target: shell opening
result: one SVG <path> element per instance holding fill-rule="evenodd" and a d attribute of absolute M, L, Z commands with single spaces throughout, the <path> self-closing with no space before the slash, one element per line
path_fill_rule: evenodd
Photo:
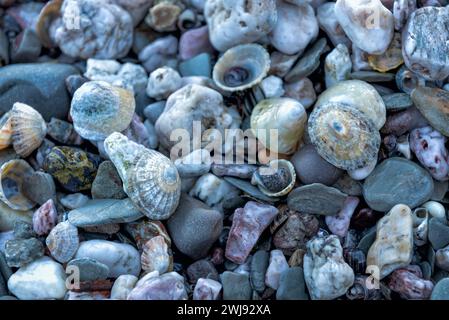
<path fill-rule="evenodd" d="M 226 71 L 223 77 L 223 80 L 226 85 L 230 87 L 236 87 L 241 86 L 241 85 L 246 83 L 250 77 L 250 73 L 247 69 L 240 67 L 233 67 Z"/>

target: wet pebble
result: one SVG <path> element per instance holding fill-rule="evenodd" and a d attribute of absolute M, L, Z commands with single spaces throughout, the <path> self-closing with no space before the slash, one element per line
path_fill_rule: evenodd
<path fill-rule="evenodd" d="M 123 191 L 122 182 L 118 173 L 115 167 L 111 161 L 103 161 L 99 166 L 94 180 L 92 183 L 91 191 L 93 199 L 124 199 L 126 196 L 125 192 Z"/>
<path fill-rule="evenodd" d="M 199 278 L 197 282 L 194 289 L 193 296 L 193 300 L 218 300 L 222 287 L 222 285 L 217 281 L 210 279 Z"/>
<path fill-rule="evenodd" d="M 81 193 L 74 193 L 60 198 L 60 203 L 66 208 L 71 210 L 76 209 L 83 206 L 89 201 L 89 197 Z"/>
<path fill-rule="evenodd" d="M 205 259 L 200 260 L 196 261 L 187 267 L 186 271 L 190 283 L 195 284 L 200 278 L 216 280 L 217 281 L 219 280 L 219 276 L 217 271 L 214 265 L 210 261 Z"/>
<path fill-rule="evenodd" d="M 279 283 L 279 287 L 276 293 L 276 300 L 308 300 L 309 298 L 306 292 L 306 287 L 304 277 L 304 270 L 300 267 L 293 267 L 286 270 L 281 273 Z"/>
<path fill-rule="evenodd" d="M 5 245 L 5 255 L 7 263 L 11 267 L 22 267 L 44 255 L 44 248 L 42 242 L 35 238 L 31 238 L 27 239 L 16 239 L 7 241 Z"/>
<path fill-rule="evenodd" d="M 161 275 L 158 275 L 157 271 L 148 274 L 139 280 L 133 290 L 128 294 L 127 300 L 187 300 L 187 293 L 183 277 L 176 272 L 172 272 Z"/>
<path fill-rule="evenodd" d="M 131 275 L 120 275 L 115 281 L 113 286 L 111 290 L 110 298 L 114 300 L 127 300 L 127 298 L 130 292 L 131 292 L 138 280 L 137 276 Z"/>
<path fill-rule="evenodd" d="M 431 218 L 429 222 L 429 241 L 435 250 L 441 249 L 449 244 L 449 226 L 446 220 L 441 219 L 437 218 Z"/>
<path fill-rule="evenodd" d="M 68 262 L 67 266 L 68 270 L 75 270 L 77 267 L 79 271 L 80 281 L 86 281 L 103 280 L 107 278 L 109 274 L 109 268 L 104 264 L 94 259 L 88 258 L 82 258 L 78 259 L 74 259 Z"/>
<path fill-rule="evenodd" d="M 396 111 L 398 111 L 406 109 L 412 106 L 413 106 L 413 102 L 408 94 L 402 93 L 394 93 L 388 95 L 382 96 L 382 98 L 385 104 L 387 110 Z"/>
<path fill-rule="evenodd" d="M 264 250 L 259 250 L 254 253 L 251 260 L 250 279 L 252 288 L 258 292 L 262 292 L 266 289 L 265 282 L 265 275 L 268 267 L 269 261 L 269 253 Z"/>
<path fill-rule="evenodd" d="M 433 290 L 431 295 L 430 300 L 449 300 L 449 278 L 445 278 L 437 282 Z"/>
<path fill-rule="evenodd" d="M 289 268 L 289 266 L 285 257 L 281 250 L 271 250 L 270 255 L 269 264 L 265 276 L 265 284 L 272 289 L 277 290 L 279 286 L 280 277 L 283 272 Z"/>
<path fill-rule="evenodd" d="M 249 275 L 227 271 L 226 271 L 220 275 L 221 282 L 223 287 L 223 300 L 250 300 L 252 291 L 249 279 Z"/>

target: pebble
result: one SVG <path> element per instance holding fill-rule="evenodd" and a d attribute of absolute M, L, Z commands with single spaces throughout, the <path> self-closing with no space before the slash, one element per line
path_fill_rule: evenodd
<path fill-rule="evenodd" d="M 154 124 L 165 109 L 166 101 L 159 101 L 151 104 L 146 107 L 145 106 L 144 112 L 143 110 L 145 116 L 150 122 Z"/>
<path fill-rule="evenodd" d="M 182 195 L 177 209 L 167 222 L 168 229 L 175 245 L 181 252 L 194 259 L 198 259 L 205 256 L 214 242 L 218 239 L 223 227 L 222 215 L 217 211 L 212 209 L 202 202 L 187 195 Z"/>
<path fill-rule="evenodd" d="M 35 238 L 31 238 L 27 239 L 15 239 L 7 241 L 5 245 L 5 251 L 4 251 L 7 263 L 11 267 L 22 267 L 39 258 L 44 255 L 44 248 L 42 242 Z"/>
<path fill-rule="evenodd" d="M 221 283 L 217 281 L 210 279 L 199 278 L 197 282 L 194 289 L 193 296 L 193 300 L 218 300 L 222 287 Z"/>
<path fill-rule="evenodd" d="M 103 161 L 99 166 L 94 180 L 92 183 L 91 191 L 93 199 L 122 199 L 126 198 L 126 194 L 123 190 L 122 182 L 118 173 L 115 167 L 111 161 Z"/>
<path fill-rule="evenodd" d="M 244 274 L 226 271 L 220 275 L 221 282 L 223 287 L 223 300 L 250 300 L 252 292 L 248 274 Z"/>
<path fill-rule="evenodd" d="M 357 197 L 352 197 L 348 196 L 345 201 L 342 210 L 338 212 L 336 216 L 326 216 L 325 221 L 330 231 L 334 234 L 342 238 L 345 237 L 349 229 L 351 219 L 360 201 Z"/>
<path fill-rule="evenodd" d="M 343 207 L 347 195 L 332 187 L 328 187 L 319 183 L 311 184 L 299 187 L 290 192 L 287 198 L 287 202 L 290 209 L 303 213 L 309 214 L 328 215 L 336 215 Z"/>
<path fill-rule="evenodd" d="M 392 73 L 384 73 L 372 71 L 355 71 L 350 74 L 350 78 L 363 81 L 370 82 L 370 83 L 375 82 L 387 82 L 391 81 L 395 79 L 395 75 Z"/>
<path fill-rule="evenodd" d="M 273 220 L 278 213 L 278 209 L 270 205 L 263 204 L 252 201 L 246 203 L 245 208 L 239 208 L 235 210 L 231 229 L 227 241 L 225 254 L 226 258 L 235 263 L 239 264 L 243 264 L 249 255 L 262 233 Z"/>
<path fill-rule="evenodd" d="M 285 92 L 285 96 L 288 97 L 293 98 L 297 100 L 307 109 L 311 107 L 315 102 L 317 98 L 316 94 L 315 89 L 311 80 L 307 78 L 303 78 L 301 79 L 284 85 L 283 87 Z"/>
<path fill-rule="evenodd" d="M 179 42 L 179 55 L 182 60 L 188 60 L 202 53 L 213 53 L 214 50 L 209 40 L 209 30 L 207 25 L 197 28 L 188 30 L 181 35 Z"/>
<path fill-rule="evenodd" d="M 340 26 L 335 13 L 335 2 L 326 2 L 317 8 L 317 19 L 320 27 L 327 35 L 332 42 L 335 47 L 339 44 L 342 44 L 350 48 L 352 43 L 347 37 L 344 31 Z"/>
<path fill-rule="evenodd" d="M 36 233 L 34 232 L 32 224 L 23 221 L 17 220 L 16 220 L 14 224 L 14 229 L 13 231 L 15 240 L 16 239 L 27 239 L 31 238 L 36 237 Z"/>
<path fill-rule="evenodd" d="M 310 296 L 311 300 L 329 300 L 337 298 L 343 295 L 354 284 L 354 272 L 347 263 L 343 260 L 343 250 L 337 236 L 333 235 L 325 237 L 318 237 L 308 242 L 307 247 L 307 253 L 304 257 L 304 276 Z"/>
<path fill-rule="evenodd" d="M 81 145 L 83 141 L 82 139 L 75 130 L 72 124 L 68 122 L 52 117 L 50 121 L 47 125 L 47 133 L 51 138 L 60 143 L 70 145 Z"/>
<path fill-rule="evenodd" d="M 184 77 L 203 77 L 210 78 L 212 73 L 212 69 L 211 56 L 209 53 L 202 53 L 200 54 L 180 63 L 179 66 L 179 70 L 180 74 Z"/>
<path fill-rule="evenodd" d="M 365 181 L 363 185 L 363 194 L 368 205 L 374 210 L 385 212 L 390 210 L 394 205 L 402 203 L 410 207 L 414 208 L 430 199 L 433 192 L 433 180 L 428 172 L 418 165 L 406 159 L 393 157 L 386 160 L 379 164 Z"/>
<path fill-rule="evenodd" d="M 389 288 L 394 291 L 398 293 L 403 299 L 412 300 L 420 299 L 421 300 L 427 300 L 429 299 L 434 288 L 432 281 L 422 279 L 422 273 L 419 267 L 415 265 L 412 265 L 406 268 L 395 270 L 390 277 L 388 284 Z"/>
<path fill-rule="evenodd" d="M 147 95 L 152 98 L 159 100 L 167 99 L 171 94 L 180 88 L 182 84 L 181 77 L 177 71 L 171 68 L 167 67 L 163 67 L 157 69 L 150 73 L 146 90 Z"/>
<path fill-rule="evenodd" d="M 421 113 L 433 127 L 444 135 L 449 137 L 449 130 L 445 124 L 449 121 L 449 114 L 447 110 L 449 103 L 449 92 L 447 91 L 436 88 L 418 87 L 412 91 L 411 96 L 414 104 Z"/>
<path fill-rule="evenodd" d="M 286 270 L 281 273 L 279 282 L 279 286 L 276 292 L 276 300 L 308 300 L 309 298 L 306 292 L 306 286 L 304 276 L 304 270 L 300 267 L 293 267 Z"/>
<path fill-rule="evenodd" d="M 318 153 L 313 145 L 309 144 L 302 147 L 293 155 L 291 161 L 295 168 L 298 177 L 302 183 L 307 184 L 319 183 L 330 186 L 336 182 L 343 174 L 344 171 L 334 166 L 322 158 Z"/>
<path fill-rule="evenodd" d="M 187 267 L 186 272 L 190 283 L 195 284 L 200 278 L 216 280 L 217 281 L 219 280 L 219 276 L 217 271 L 213 263 L 205 259 L 200 260 L 196 261 Z"/>
<path fill-rule="evenodd" d="M 437 218 L 430 218 L 428 228 L 429 228 L 428 237 L 429 241 L 432 245 L 433 249 L 438 250 L 448 245 L 449 243 L 449 226 L 446 220 L 441 219 Z"/>
<path fill-rule="evenodd" d="M 265 98 L 278 98 L 284 95 L 285 92 L 283 88 L 283 82 L 281 78 L 274 76 L 269 76 L 262 80 L 262 81 L 259 86 L 262 90 L 264 94 Z"/>
<path fill-rule="evenodd" d="M 367 255 L 367 267 L 376 266 L 379 270 L 380 280 L 399 268 L 405 267 L 412 261 L 413 253 L 413 221 L 410 208 L 402 203 L 393 207 L 377 224 L 377 229 L 376 238 Z"/>
<path fill-rule="evenodd" d="M 394 31 L 394 18 L 392 13 L 388 9 L 384 7 L 380 0 L 371 0 L 367 1 L 361 0 L 337 0 L 335 7 L 335 12 L 338 22 L 354 45 L 366 52 L 370 54 L 375 54 L 380 55 L 386 51 L 393 37 Z M 371 17 L 376 13 L 376 18 Z"/>
<path fill-rule="evenodd" d="M 125 224 L 125 229 L 133 238 L 136 243 L 139 250 L 141 250 L 146 242 L 154 237 L 158 236 L 162 236 L 168 245 L 171 245 L 171 240 L 165 227 L 163 223 L 159 221 L 153 220 L 139 220 L 139 221 Z"/>
<path fill-rule="evenodd" d="M 206 173 L 199 178 L 196 182 L 192 189 L 189 191 L 189 195 L 197 198 L 205 202 L 208 206 L 213 207 L 219 204 L 228 199 L 236 197 L 241 192 L 235 187 L 229 183 L 225 180 L 214 175 L 210 173 Z"/>
<path fill-rule="evenodd" d="M 78 250 L 75 255 L 75 259 L 86 258 L 90 258 L 106 265 L 109 269 L 108 278 L 116 278 L 124 274 L 139 275 L 141 269 L 139 252 L 131 245 L 127 244 L 103 240 L 88 240 L 80 243 Z"/>
<path fill-rule="evenodd" d="M 436 265 L 440 268 L 446 271 L 449 271 L 449 247 L 444 247 L 446 248 L 439 249 L 436 253 L 435 258 Z"/>
<path fill-rule="evenodd" d="M 280 277 L 283 272 L 289 268 L 288 263 L 284 255 L 281 250 L 271 250 L 270 255 L 269 264 L 265 276 L 265 284 L 269 287 L 275 290 L 279 288 Z"/>
<path fill-rule="evenodd" d="M 156 271 L 155 274 L 151 273 L 147 275 L 149 277 L 140 279 L 133 290 L 128 294 L 127 300 L 187 300 L 188 297 L 184 282 L 184 278 L 176 272 L 172 272 L 161 275 L 158 275 Z"/>
<path fill-rule="evenodd" d="M 146 71 L 150 73 L 158 68 L 165 66 L 176 68 L 178 63 L 176 56 L 178 49 L 178 39 L 171 35 L 159 38 L 150 43 L 139 52 L 138 57 L 139 60 L 142 64 Z"/>
<path fill-rule="evenodd" d="M 17 219 L 30 223 L 32 222 L 33 211 L 20 211 L 12 209 L 8 206 L 2 201 L 0 201 L 0 232 L 12 230 L 14 228 L 14 224 Z"/>
<path fill-rule="evenodd" d="M 266 289 L 265 282 L 265 275 L 268 267 L 270 254 L 264 250 L 259 250 L 254 253 L 251 260 L 250 277 L 251 285 L 253 289 L 260 293 L 261 293 Z"/>
<path fill-rule="evenodd" d="M 362 184 L 358 181 L 357 181 L 352 178 L 347 174 L 343 174 L 332 186 L 337 189 L 344 193 L 348 194 L 350 196 L 361 196 L 362 194 Z"/>
<path fill-rule="evenodd" d="M 107 279 L 109 274 L 109 270 L 108 266 L 94 259 L 88 258 L 81 258 L 79 259 L 74 259 L 68 262 L 67 267 L 78 268 L 79 272 L 80 281 L 89 281 L 102 280 Z"/>
<path fill-rule="evenodd" d="M 51 117 L 66 119 L 70 106 L 70 98 L 65 85 L 65 79 L 69 76 L 78 73 L 77 69 L 70 65 L 53 63 L 32 63 L 30 64 L 14 64 L 2 67 L 0 70 L 0 92 L 4 92 L 0 96 L 0 112 L 3 113 L 9 110 L 14 103 L 18 101 L 31 106 L 41 114 L 46 121 L 50 121 Z"/>
<path fill-rule="evenodd" d="M 41 53 L 42 47 L 39 38 L 33 30 L 26 28 L 18 35 L 10 48 L 10 52 L 11 62 L 16 63 L 30 62 L 34 61 L 38 58 Z"/>
<path fill-rule="evenodd" d="M 83 227 L 105 225 L 115 223 L 125 223 L 135 221 L 144 216 L 140 211 L 136 209 L 130 199 L 116 200 L 118 199 L 97 199 L 95 200 L 90 200 L 84 205 L 73 210 L 68 213 L 68 219 L 70 223 L 78 227 Z"/>
<path fill-rule="evenodd" d="M 176 167 L 181 178 L 188 178 L 192 177 L 201 176 L 209 172 L 212 164 L 212 159 L 210 155 L 210 152 L 205 149 L 197 149 L 185 156 L 174 161 Z"/>
<path fill-rule="evenodd" d="M 325 79 L 326 87 L 328 88 L 340 81 L 349 80 L 352 67 L 352 63 L 349 52 L 348 47 L 342 44 L 339 44 L 326 56 L 324 69 L 325 71 Z"/>
<path fill-rule="evenodd" d="M 443 219 L 443 221 L 446 217 L 446 210 L 444 206 L 440 203 L 436 201 L 428 201 L 421 206 L 424 208 L 426 208 L 431 216 L 436 218 Z"/>
<path fill-rule="evenodd" d="M 137 276 L 131 275 L 120 275 L 115 281 L 113 286 L 111 290 L 110 298 L 113 300 L 127 300 L 127 298 L 130 292 L 131 292 L 138 280 Z"/>
<path fill-rule="evenodd" d="M 33 262 L 32 262 L 21 268 L 10 277 L 8 281 L 8 290 L 20 300 L 33 300 L 56 299 L 63 299 L 67 290 L 66 287 L 66 275 L 62 266 L 58 263 L 47 257 L 43 257 Z"/>
<path fill-rule="evenodd" d="M 413 106 L 413 102 L 409 95 L 405 93 L 394 93 L 388 95 L 382 96 L 382 98 L 385 104 L 387 111 L 398 111 L 406 109 Z"/>
<path fill-rule="evenodd" d="M 76 209 L 83 206 L 89 201 L 89 197 L 81 193 L 74 193 L 60 198 L 60 203 L 66 208 L 71 210 Z"/>
<path fill-rule="evenodd" d="M 434 288 L 431 295 L 430 300 L 449 300 L 449 278 L 445 278 L 437 282 Z"/>

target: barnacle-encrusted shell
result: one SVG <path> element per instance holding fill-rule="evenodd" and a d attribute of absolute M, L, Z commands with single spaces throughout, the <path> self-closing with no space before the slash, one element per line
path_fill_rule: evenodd
<path fill-rule="evenodd" d="M 114 132 L 119 132 L 125 130 L 131 122 L 135 108 L 135 102 L 133 94 L 129 91 L 112 85 L 106 82 L 100 81 L 93 81 L 83 84 L 74 94 L 71 105 L 70 114 L 73 120 L 75 130 L 84 138 L 94 140 L 103 140 L 109 135 Z"/>
<path fill-rule="evenodd" d="M 311 140 L 317 149 L 318 153 L 326 160 L 337 167 L 347 170 L 355 170 L 366 166 L 376 160 L 380 145 L 381 139 L 379 132 L 373 122 L 369 119 L 361 112 L 346 104 L 334 102 L 318 106 L 316 106 L 309 119 L 308 131 Z"/>
<path fill-rule="evenodd" d="M 65 222 L 61 222 L 54 227 L 46 239 L 46 244 L 52 255 L 56 260 L 62 263 L 68 262 L 75 254 L 77 250 L 79 245 L 79 241 L 78 232 L 77 228 L 71 224 L 67 221 L 63 221 Z"/>
<path fill-rule="evenodd" d="M 12 140 L 12 132 L 11 119 L 10 112 L 7 112 L 1 117 L 0 122 L 0 150 L 2 150 L 6 148 L 11 144 Z"/>
<path fill-rule="evenodd" d="M 270 68 L 270 57 L 268 52 L 261 45 L 255 44 L 244 44 L 232 48 L 226 51 L 223 55 L 217 62 L 214 67 L 213 76 L 214 81 L 220 89 L 231 92 L 240 91 L 250 88 L 261 82 L 268 72 Z"/>
<path fill-rule="evenodd" d="M 31 176 L 34 171 L 30 165 L 26 161 L 19 159 L 14 159 L 3 164 L 0 169 L 0 199 L 11 208 L 17 210 L 26 211 L 34 207 L 35 203 L 24 196 L 22 192 L 23 184 L 27 177 Z"/>
<path fill-rule="evenodd" d="M 159 152 L 148 149 L 130 140 L 120 133 L 113 133 L 105 140 L 104 144 L 105 150 L 109 157 L 116 167 L 119 174 L 123 182 L 124 190 L 139 210 L 151 219 L 156 220 L 161 220 L 168 219 L 178 206 L 181 190 L 181 182 L 176 168 L 170 160 Z"/>
<path fill-rule="evenodd" d="M 287 154 L 291 154 L 295 152 L 299 143 L 303 136 L 307 120 L 307 115 L 305 110 L 301 103 L 294 99 L 288 98 L 274 98 L 263 100 L 258 103 L 251 114 L 251 128 L 254 134 L 262 144 L 272 151 L 278 153 Z M 272 129 L 277 131 L 277 139 L 273 135 Z"/>
<path fill-rule="evenodd" d="M 293 165 L 290 161 L 281 159 L 282 160 L 274 160 L 270 161 L 269 165 L 261 167 L 253 174 L 252 181 L 253 184 L 257 184 L 260 190 L 265 194 L 272 197 L 279 197 L 288 194 L 295 184 L 296 180 L 296 174 L 295 169 Z"/>
<path fill-rule="evenodd" d="M 25 104 L 16 102 L 11 110 L 12 141 L 14 149 L 21 157 L 27 157 L 36 149 L 40 146 L 47 132 L 47 127 L 45 122 L 40 113 L 31 107 Z"/>

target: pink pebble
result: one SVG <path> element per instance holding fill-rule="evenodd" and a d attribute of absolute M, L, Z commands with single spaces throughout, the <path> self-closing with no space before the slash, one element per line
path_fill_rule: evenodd
<path fill-rule="evenodd" d="M 341 237 L 345 237 L 348 231 L 350 224 L 351 218 L 353 214 L 359 203 L 359 199 L 357 197 L 353 197 L 349 196 L 346 199 L 340 212 L 339 212 L 334 216 L 326 216 L 325 221 L 330 231 L 334 234 Z"/>
<path fill-rule="evenodd" d="M 201 278 L 197 281 L 193 294 L 193 300 L 217 300 L 219 297 L 220 292 L 222 288 L 222 285 L 218 282 L 211 279 Z"/>
<path fill-rule="evenodd" d="M 50 199 L 42 205 L 33 215 L 32 224 L 33 222 L 33 229 L 37 235 L 41 236 L 46 235 L 51 231 L 56 224 L 58 216 L 56 208 L 52 199 Z"/>
<path fill-rule="evenodd" d="M 209 40 L 209 34 L 207 25 L 196 29 L 191 29 L 186 32 L 180 37 L 179 48 L 179 52 L 181 60 L 186 60 L 194 57 L 201 53 L 213 53 L 214 50 Z"/>

